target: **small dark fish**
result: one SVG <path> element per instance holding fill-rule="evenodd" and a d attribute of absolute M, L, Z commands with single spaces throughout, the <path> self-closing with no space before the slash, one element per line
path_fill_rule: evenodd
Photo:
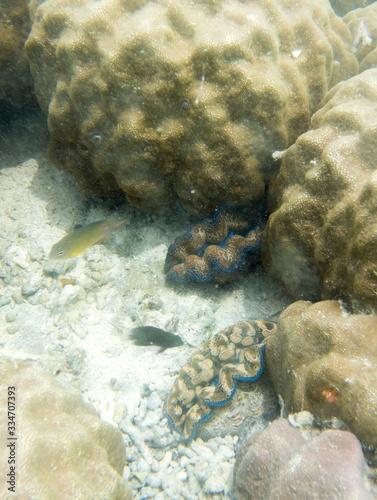
<path fill-rule="evenodd" d="M 180 336 L 164 330 L 151 326 L 140 326 L 132 329 L 130 337 L 135 345 L 142 346 L 157 345 L 162 348 L 158 351 L 162 353 L 165 349 L 179 346 L 184 344 Z"/>

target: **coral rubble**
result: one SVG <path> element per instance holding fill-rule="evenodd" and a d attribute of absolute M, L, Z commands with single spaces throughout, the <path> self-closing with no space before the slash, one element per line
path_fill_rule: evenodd
<path fill-rule="evenodd" d="M 368 491 L 363 481 L 364 459 L 361 447 L 357 439 L 350 432 L 335 430 L 327 430 L 312 440 L 306 441 L 297 429 L 293 427 L 284 419 L 277 419 L 266 429 L 251 436 L 243 442 L 237 455 L 234 471 L 234 487 L 238 500 L 309 499 L 318 498 L 330 500 L 339 500 L 355 498 L 362 500 L 371 500 L 375 497 Z"/>
<path fill-rule="evenodd" d="M 133 495 L 121 477 L 125 461 L 125 451 L 122 436 L 118 429 L 100 420 L 93 407 L 85 403 L 78 391 L 64 388 L 42 370 L 40 366 L 33 361 L 22 361 L 4 357 L 0 357 L 0 413 L 3 424 L 0 429 L 0 435 L 3 445 L 0 450 L 0 470 L 3 480 L 0 486 L 0 498 L 5 499 L 15 498 L 20 499 L 38 498 L 40 500 L 63 499 L 98 499 L 129 500 Z M 15 493 L 8 491 L 9 484 L 4 480 L 9 472 L 8 458 L 9 448 L 4 445 L 10 442 L 6 422 L 15 422 L 14 429 L 16 464 L 16 482 Z M 16 420 L 9 418 L 7 401 L 15 402 L 11 408 Z M 15 400 L 7 397 L 15 392 Z"/>
<path fill-rule="evenodd" d="M 376 411 L 377 389 L 377 316 L 364 314 L 350 315 L 344 311 L 338 301 L 326 301 L 313 304 L 300 300 L 288 307 L 280 316 L 277 330 L 267 339 L 266 356 L 266 364 L 277 392 L 282 395 L 285 404 L 284 409 L 285 415 L 291 412 L 308 410 L 318 419 L 326 420 L 335 417 L 340 418 L 360 440 L 374 446 L 377 446 L 377 415 Z"/>
<path fill-rule="evenodd" d="M 196 428 L 211 416 L 214 407 L 222 405 L 230 401 L 237 387 L 237 380 L 244 381 L 256 380 L 260 375 L 263 369 L 263 354 L 266 338 L 276 329 L 276 324 L 272 322 L 254 320 L 256 321 L 243 321 L 227 328 L 205 343 L 201 347 L 191 358 L 189 362 L 182 368 L 166 402 L 166 413 L 169 421 L 173 428 L 180 433 L 183 441 L 189 441 L 195 437 Z"/>
<path fill-rule="evenodd" d="M 165 262 L 165 271 L 168 279 L 172 279 L 180 283 L 186 283 L 190 281 L 203 282 L 212 280 L 220 284 L 233 279 L 247 262 L 247 256 L 259 249 L 262 238 L 262 228 L 250 221 L 256 220 L 256 213 L 249 210 L 242 211 L 235 208 L 221 207 L 212 218 L 205 219 L 201 222 L 193 224 L 187 229 L 184 235 L 177 238 L 173 244 L 169 247 Z M 246 235 L 236 234 L 238 231 Z"/>
<path fill-rule="evenodd" d="M 283 281 L 293 298 L 313 300 L 341 298 L 354 306 L 376 307 L 377 303 L 377 226 L 376 222 L 377 204 L 377 172 L 376 168 L 377 144 L 377 69 L 370 69 L 353 78 L 334 87 L 327 96 L 321 109 L 313 116 L 310 130 L 301 136 L 284 154 L 281 169 L 271 186 L 269 200 L 272 213 L 263 236 L 262 260 L 266 269 L 273 275 Z"/>
<path fill-rule="evenodd" d="M 332 85 L 357 73 L 359 64 L 350 50 L 351 35 L 343 21 L 335 15 L 327 0 L 196 1 L 182 0 L 135 1 L 111 0 L 99 3 L 93 0 L 33 0 L 31 4 L 32 30 L 26 45 L 39 101 L 48 118 L 51 137 L 49 148 L 50 157 L 55 164 L 72 173 L 83 188 L 98 195 L 110 195 L 123 189 L 132 205 L 158 209 L 179 200 L 187 210 L 200 215 L 208 215 L 221 204 L 248 206 L 262 197 L 265 187 L 279 167 L 271 153 L 283 150 L 308 128 L 310 117 Z"/>

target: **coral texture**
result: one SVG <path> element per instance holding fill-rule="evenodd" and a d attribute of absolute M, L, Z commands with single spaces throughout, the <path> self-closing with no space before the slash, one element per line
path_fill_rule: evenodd
<path fill-rule="evenodd" d="M 344 19 L 353 37 L 352 50 L 355 51 L 357 58 L 360 64 L 360 72 L 370 68 L 377 68 L 377 3 L 373 2 L 370 6 L 352 11 L 347 14 Z"/>
<path fill-rule="evenodd" d="M 364 458 L 360 444 L 353 434 L 345 431 L 327 430 L 310 441 L 306 441 L 297 429 L 292 427 L 286 419 L 278 419 L 263 431 L 253 435 L 244 442 L 237 454 L 234 470 L 234 485 L 238 500 L 265 500 L 294 499 L 298 500 L 320 498 L 326 500 L 342 500 L 346 499 L 371 500 L 375 497 L 369 492 L 363 482 Z"/>
<path fill-rule="evenodd" d="M 0 487 L 0 498 L 7 499 L 69 500 L 67 499 L 84 500 L 117 499 L 126 500 L 132 498 L 131 492 L 121 477 L 125 460 L 125 453 L 123 440 L 119 430 L 100 420 L 93 407 L 85 403 L 78 391 L 65 389 L 43 371 L 37 363 L 30 361 L 20 361 L 9 358 L 0 357 L 0 413 L 3 424 L 0 429 L 0 436 L 2 444 L 0 451 L 0 469 L 2 480 Z M 16 482 L 15 493 L 7 490 L 9 486 L 4 479 L 9 472 L 8 458 L 9 450 L 3 443 L 9 443 L 6 422 L 9 421 L 7 401 L 9 387 L 14 387 L 15 397 L 15 426 Z"/>
<path fill-rule="evenodd" d="M 186 209 L 199 215 L 208 215 L 222 204 L 247 206 L 259 200 L 278 166 L 271 156 L 275 150 L 283 150 L 308 128 L 310 117 L 332 85 L 357 73 L 357 60 L 350 51 L 351 35 L 344 23 L 333 12 L 327 0 L 221 0 L 214 2 L 206 0 L 161 0 L 150 2 L 143 0 L 109 0 L 99 3 L 93 0 L 38 0 L 31 3 L 32 30 L 26 45 L 39 101 L 48 118 L 51 137 L 49 152 L 53 162 L 73 174 L 83 188 L 98 195 L 110 195 L 122 188 L 133 205 L 158 209 L 179 200 Z"/>
<path fill-rule="evenodd" d="M 199 223 L 191 224 L 183 236 L 177 238 L 173 244 L 169 247 L 165 262 L 165 271 L 168 279 L 172 279 L 180 283 L 186 283 L 190 281 L 203 282 L 212 280 L 220 284 L 233 279 L 248 261 L 246 259 L 251 253 L 259 248 L 262 240 L 262 229 L 249 220 L 256 220 L 256 215 L 253 211 L 247 210 L 242 211 L 234 208 L 226 207 L 221 207 L 215 214 L 213 218 L 208 218 Z M 236 232 L 244 232 L 245 236 L 233 234 Z"/>
<path fill-rule="evenodd" d="M 183 441 L 189 441 L 195 437 L 196 427 L 211 416 L 214 407 L 222 405 L 230 401 L 237 387 L 237 380 L 244 381 L 256 380 L 260 375 L 263 369 L 263 352 L 265 345 L 266 337 L 275 330 L 276 324 L 272 322 L 255 320 L 256 321 L 242 321 L 220 332 L 204 344 L 191 358 L 189 362 L 180 371 L 167 400 L 165 409 L 169 422 L 176 431 L 180 433 Z"/>
<path fill-rule="evenodd" d="M 0 0 L 0 107 L 1 119 L 6 114 L 11 112 L 33 102 L 33 97 L 32 93 L 33 85 L 33 80 L 30 73 L 29 64 L 24 47 L 24 44 L 28 36 L 30 29 L 28 5 L 28 0 Z"/>
<path fill-rule="evenodd" d="M 267 339 L 266 356 L 266 363 L 276 390 L 285 399 L 284 413 L 307 410 L 319 419 L 340 418 L 360 440 L 369 444 L 377 446 L 377 415 L 376 411 L 377 389 L 377 315 L 347 315 L 338 301 L 326 301 L 313 304 L 301 300 L 288 307 L 280 316 L 277 330 Z"/>
<path fill-rule="evenodd" d="M 293 298 L 313 300 L 342 298 L 354 306 L 375 307 L 377 303 L 377 225 L 376 221 L 377 205 L 377 69 L 370 69 L 347 81 L 341 83 L 329 92 L 323 106 L 313 117 L 310 131 L 304 134 L 284 154 L 281 169 L 271 186 L 269 200 L 272 213 L 263 236 L 262 259 L 265 268 L 273 275 L 283 281 Z"/>

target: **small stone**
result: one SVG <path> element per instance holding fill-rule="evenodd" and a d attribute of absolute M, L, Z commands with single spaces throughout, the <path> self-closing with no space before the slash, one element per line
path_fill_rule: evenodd
<path fill-rule="evenodd" d="M 9 323 L 10 323 L 14 322 L 17 316 L 16 312 L 13 309 L 12 311 L 8 311 L 5 316 L 6 321 Z"/>
<path fill-rule="evenodd" d="M 1 297 L 0 300 L 0 307 L 7 305 L 11 302 L 11 299 L 8 297 Z"/>
<path fill-rule="evenodd" d="M 86 355 L 84 350 L 82 349 L 74 349 L 66 354 L 66 360 L 68 365 L 70 369 L 75 375 L 79 375 L 82 371 L 84 367 Z"/>
<path fill-rule="evenodd" d="M 204 445 L 203 441 L 201 439 L 197 439 L 196 441 L 192 443 L 192 449 L 203 459 L 208 461 L 212 461 L 216 458 L 213 452 L 208 446 Z"/>
<path fill-rule="evenodd" d="M 155 459 L 152 459 L 150 462 L 150 468 L 152 472 L 156 473 L 160 471 L 160 466 L 159 462 Z"/>
<path fill-rule="evenodd" d="M 145 500 L 151 498 L 155 498 L 156 492 L 157 491 L 149 487 L 145 487 L 141 489 L 139 493 L 139 497 L 141 500 Z"/>
<path fill-rule="evenodd" d="M 160 419 L 160 415 L 155 411 L 147 411 L 147 412 L 143 421 L 143 426 L 148 427 L 153 427 L 157 425 L 159 423 Z"/>
<path fill-rule="evenodd" d="M 149 410 L 155 410 L 161 406 L 162 404 L 162 402 L 157 392 L 155 391 L 154 390 L 148 399 L 148 401 L 147 406 Z"/>
<path fill-rule="evenodd" d="M 62 306 L 66 306 L 69 304 L 74 304 L 76 303 L 82 298 L 83 292 L 82 288 L 78 285 L 66 285 L 62 290 L 60 294 L 59 301 L 59 305 Z"/>
<path fill-rule="evenodd" d="M 175 475 L 177 476 L 175 476 L 178 481 L 186 481 L 188 477 L 187 472 L 185 470 L 181 470 L 178 474 Z"/>
<path fill-rule="evenodd" d="M 150 473 L 147 477 L 146 482 L 150 487 L 155 488 L 160 488 L 161 486 L 161 479 L 158 474 L 154 473 Z"/>
<path fill-rule="evenodd" d="M 310 412 L 306 411 L 301 411 L 301 412 L 293 414 L 289 414 L 288 419 L 288 420 L 293 427 L 312 427 L 314 421 L 314 417 Z"/>
<path fill-rule="evenodd" d="M 146 461 L 142 458 L 139 458 L 137 465 L 137 470 L 140 472 L 150 472 L 150 468 Z"/>
<path fill-rule="evenodd" d="M 190 459 L 191 459 L 197 456 L 197 453 L 193 450 L 181 444 L 179 444 L 178 447 L 178 453 L 181 455 L 185 456 Z"/>
<path fill-rule="evenodd" d="M 30 261 L 30 257 L 28 252 L 25 248 L 16 246 L 12 246 L 7 252 L 11 257 L 13 263 L 26 270 L 29 265 Z"/>
<path fill-rule="evenodd" d="M 139 454 L 137 448 L 133 446 L 127 446 L 126 449 L 125 453 L 127 462 L 132 462 L 136 460 L 138 458 Z"/>
<path fill-rule="evenodd" d="M 12 295 L 12 297 L 15 303 L 17 304 L 21 304 L 24 302 L 24 298 L 23 298 L 21 293 L 21 289 L 17 288 L 18 289 L 15 289 Z"/>
<path fill-rule="evenodd" d="M 34 295 L 37 291 L 41 289 L 42 285 L 42 280 L 38 279 L 32 279 L 24 283 L 24 284 L 21 289 L 21 292 L 24 297 L 28 297 Z"/>
<path fill-rule="evenodd" d="M 165 496 L 163 492 L 158 492 L 160 493 L 157 493 L 154 500 L 165 500 Z"/>
<path fill-rule="evenodd" d="M 226 484 L 225 483 L 225 479 L 220 476 L 211 475 L 206 481 L 203 487 L 203 493 L 208 494 L 218 494 L 222 493 L 225 489 Z"/>
<path fill-rule="evenodd" d="M 168 450 L 170 451 L 167 451 L 162 459 L 159 463 L 161 469 L 167 469 L 171 463 L 172 459 L 172 451 Z"/>
<path fill-rule="evenodd" d="M 14 335 L 19 329 L 19 325 L 16 323 L 10 323 L 12 324 L 8 324 L 6 328 L 7 328 L 7 330 L 10 335 Z"/>
<path fill-rule="evenodd" d="M 196 477 L 195 478 L 193 467 L 191 466 L 192 467 L 188 467 L 188 487 L 190 492 L 195 495 L 199 495 L 200 489 L 200 485 Z"/>

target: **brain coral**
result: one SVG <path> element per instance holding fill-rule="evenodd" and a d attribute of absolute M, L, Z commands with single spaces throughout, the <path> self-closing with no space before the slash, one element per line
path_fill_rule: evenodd
<path fill-rule="evenodd" d="M 33 80 L 30 73 L 29 64 L 24 47 L 24 44 L 28 36 L 30 28 L 28 5 L 28 0 L 0 0 L 0 117 L 4 119 L 4 115 L 33 102 L 32 90 L 33 88 Z"/>
<path fill-rule="evenodd" d="M 377 67 L 377 4 L 376 2 L 366 8 L 353 10 L 345 16 L 344 20 L 351 32 L 353 37 L 352 49 L 356 52 L 356 55 L 360 64 L 360 71 L 364 71 L 366 69 Z"/>
<path fill-rule="evenodd" d="M 340 418 L 361 441 L 377 446 L 377 414 L 376 410 L 377 392 L 377 316 L 361 314 L 357 315 L 347 315 L 338 301 L 326 301 L 313 304 L 305 301 L 299 301 L 288 307 L 280 316 L 277 330 L 268 338 L 266 350 L 266 363 L 276 390 L 284 399 L 284 413 L 308 410 L 319 419 Z"/>
<path fill-rule="evenodd" d="M 259 199 L 277 167 L 271 155 L 276 150 L 283 150 L 308 128 L 310 118 L 329 88 L 358 72 L 357 60 L 349 50 L 352 39 L 348 28 L 333 12 L 327 0 L 195 0 L 126 0 L 107 0 L 100 2 L 89 0 L 34 0 L 31 4 L 32 30 L 26 45 L 39 101 L 48 118 L 51 137 L 49 152 L 53 162 L 73 174 L 83 188 L 98 195 L 109 195 L 122 189 L 132 205 L 157 209 L 179 200 L 185 208 L 196 214 L 207 215 L 221 204 L 249 206 Z"/>
<path fill-rule="evenodd" d="M 322 298 L 342 298 L 356 305 L 375 307 L 377 303 L 377 162 L 377 69 L 370 69 L 346 82 L 341 83 L 330 91 L 321 109 L 313 116 L 311 129 L 300 137 L 293 146 L 288 149 L 283 158 L 281 169 L 271 187 L 270 202 L 272 213 L 269 218 L 262 245 L 262 259 L 267 270 L 283 281 L 294 297 L 315 300 Z"/>
<path fill-rule="evenodd" d="M 303 499 L 343 500 L 347 499 L 370 500 L 375 498 L 367 489 L 363 482 L 364 459 L 361 447 L 357 439 L 351 433 L 337 430 L 327 430 L 310 441 L 306 441 L 297 429 L 291 427 L 287 420 L 277 419 L 268 428 L 250 437 L 243 442 L 237 455 L 234 470 L 234 485 L 238 500 L 254 500 Z"/>
<path fill-rule="evenodd" d="M 4 499 L 77 500 L 129 499 L 133 497 L 121 476 L 125 460 L 124 446 L 121 434 L 116 428 L 100 420 L 93 407 L 85 403 L 78 391 L 65 389 L 58 384 L 33 361 L 19 361 L 0 356 L 0 413 L 2 425 L 0 429 L 0 439 L 3 444 L 0 449 L 0 477 L 5 478 L 10 471 L 8 461 L 10 449 L 3 445 L 10 442 L 7 438 L 11 437 L 5 422 L 14 422 L 9 418 L 8 410 L 13 410 L 15 414 L 15 430 L 16 482 L 15 493 L 8 491 L 9 484 L 2 480 L 0 487 L 0 497 Z M 15 393 L 15 409 L 7 406 L 8 396 L 14 397 L 12 387 Z"/>

